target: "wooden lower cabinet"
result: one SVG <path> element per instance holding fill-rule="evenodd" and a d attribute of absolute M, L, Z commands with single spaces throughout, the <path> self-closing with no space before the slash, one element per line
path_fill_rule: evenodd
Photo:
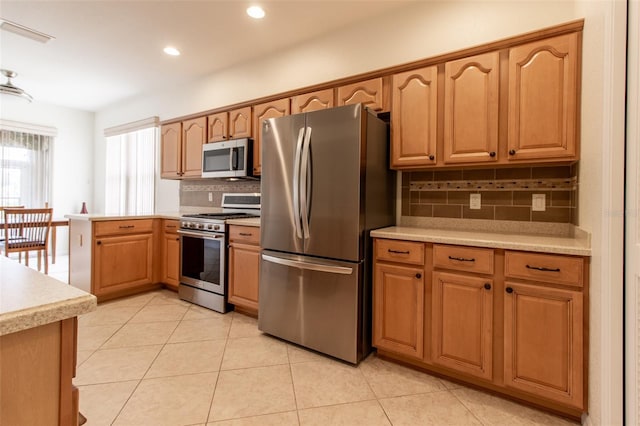
<path fill-rule="evenodd" d="M 179 221 L 175 220 L 163 220 L 162 249 L 161 282 L 171 289 L 178 291 L 180 276 L 179 264 L 180 258 L 180 239 L 177 233 L 179 225 Z"/>
<path fill-rule="evenodd" d="M 583 294 L 578 291 L 534 285 L 506 282 L 504 304 L 505 308 L 504 323 L 504 380 L 506 386 L 581 408 L 583 404 Z"/>
<path fill-rule="evenodd" d="M 493 346 L 493 293 L 492 280 L 482 278 L 434 271 L 432 285 L 432 362 L 465 373 L 487 380 L 492 380 Z"/>
<path fill-rule="evenodd" d="M 589 258 L 585 257 L 428 243 L 374 238 L 373 315 L 373 344 L 382 356 L 523 401 L 577 419 L 587 410 L 588 322 L 588 284 Z"/>
<path fill-rule="evenodd" d="M 99 296 L 106 295 L 139 286 L 153 283 L 153 233 L 118 236 L 97 237 L 95 241 L 94 266 L 94 295 Z"/>
<path fill-rule="evenodd" d="M 245 310 L 249 313 L 254 314 L 258 314 L 259 294 L 259 280 L 261 247 L 259 246 L 260 234 L 260 228 L 254 227 L 235 225 L 229 226 L 228 277 L 228 288 L 229 294 L 228 299 L 229 303 L 233 304 L 241 310 Z"/>
<path fill-rule="evenodd" d="M 67 319 L 0 336 L 0 406 L 0 425 L 74 426 L 78 424 L 78 390 L 71 384 L 76 371 L 77 327 L 77 317 Z"/>
<path fill-rule="evenodd" d="M 419 267 L 399 266 L 379 263 L 375 265 L 374 292 L 374 307 L 373 342 L 374 346 L 416 358 L 423 358 L 424 348 L 423 340 L 424 330 L 424 294 L 425 284 L 423 268 Z"/>

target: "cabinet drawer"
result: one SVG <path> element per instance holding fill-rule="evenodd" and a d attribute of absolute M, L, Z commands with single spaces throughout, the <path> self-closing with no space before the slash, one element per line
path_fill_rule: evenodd
<path fill-rule="evenodd" d="M 396 240 L 380 239 L 376 239 L 375 252 L 375 256 L 377 260 L 382 260 L 405 263 L 420 265 L 424 265 L 424 244 L 419 242 L 411 242 Z"/>
<path fill-rule="evenodd" d="M 247 226 L 231 225 L 229 228 L 229 238 L 230 242 L 243 242 L 245 243 L 259 245 L 260 241 L 260 228 L 258 227 Z"/>
<path fill-rule="evenodd" d="M 179 228 L 180 221 L 176 220 L 170 220 L 166 219 L 164 220 L 163 221 L 163 231 L 166 233 L 176 233 Z"/>
<path fill-rule="evenodd" d="M 153 219 L 138 219 L 136 220 L 127 220 L 101 221 L 95 222 L 94 229 L 94 233 L 96 236 L 111 235 L 117 235 L 138 233 L 145 232 L 153 232 Z"/>
<path fill-rule="evenodd" d="M 505 254 L 505 276 L 509 277 L 567 285 L 582 287 L 583 283 L 584 259 L 579 257 L 574 257 L 559 255 L 506 251 Z"/>
<path fill-rule="evenodd" d="M 433 257 L 434 267 L 485 274 L 494 274 L 494 250 L 486 248 L 478 248 L 461 246 L 443 245 L 435 244 Z"/>

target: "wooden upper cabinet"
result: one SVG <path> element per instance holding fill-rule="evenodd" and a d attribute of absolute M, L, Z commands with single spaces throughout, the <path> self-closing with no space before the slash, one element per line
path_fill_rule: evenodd
<path fill-rule="evenodd" d="M 334 93 L 334 89 L 326 89 L 295 96 L 291 98 L 291 112 L 292 114 L 308 112 L 335 107 Z"/>
<path fill-rule="evenodd" d="M 207 143 L 223 141 L 231 139 L 247 138 L 251 137 L 251 106 L 225 112 L 212 114 L 207 117 Z"/>
<path fill-rule="evenodd" d="M 252 111 L 250 106 L 239 109 L 233 110 L 229 112 L 229 127 L 228 135 L 230 139 L 247 138 L 252 138 Z"/>
<path fill-rule="evenodd" d="M 207 118 L 207 143 L 222 141 L 227 140 L 228 130 L 228 112 L 223 112 L 210 115 Z"/>
<path fill-rule="evenodd" d="M 181 134 L 182 124 L 180 122 L 176 123 L 162 125 L 161 130 L 161 178 L 178 179 L 181 175 Z"/>
<path fill-rule="evenodd" d="M 520 284 L 507 281 L 504 303 L 504 382 L 507 386 L 580 409 L 585 408 L 584 402 L 583 313 L 583 296 L 582 292 L 535 285 Z"/>
<path fill-rule="evenodd" d="M 491 52 L 484 54 L 445 63 L 444 116 L 444 140 L 443 145 L 444 163 L 464 163 L 493 162 L 497 160 L 498 146 L 499 84 L 499 52 Z"/>
<path fill-rule="evenodd" d="M 207 135 L 206 116 L 193 119 L 182 122 L 182 177 L 201 177 L 202 169 L 202 146 L 206 143 Z"/>
<path fill-rule="evenodd" d="M 253 154 L 254 170 L 254 175 L 259 175 L 261 172 L 261 141 L 262 125 L 263 121 L 272 118 L 282 117 L 290 114 L 290 99 L 288 98 L 273 101 L 254 106 L 253 128 L 254 142 Z"/>
<path fill-rule="evenodd" d="M 509 108 L 508 131 L 508 159 L 513 161 L 524 160 L 547 160 L 551 159 L 570 160 L 578 158 L 577 135 L 578 122 L 577 117 L 579 64 L 578 33 L 572 33 L 515 47 L 509 50 Z"/>
<path fill-rule="evenodd" d="M 338 87 L 337 92 L 337 102 L 339 106 L 361 103 L 367 107 L 375 111 L 389 111 L 388 100 L 388 96 L 385 92 L 384 78 L 380 77 L 360 82 Z"/>
<path fill-rule="evenodd" d="M 493 346 L 493 283 L 490 279 L 479 277 L 473 277 L 457 274 L 434 272 L 433 276 L 432 299 L 432 359 L 434 363 L 487 380 L 492 380 Z"/>
<path fill-rule="evenodd" d="M 437 66 L 431 66 L 394 75 L 392 79 L 391 144 L 391 167 L 395 168 L 412 167 L 432 165 L 436 163 L 437 113 Z"/>

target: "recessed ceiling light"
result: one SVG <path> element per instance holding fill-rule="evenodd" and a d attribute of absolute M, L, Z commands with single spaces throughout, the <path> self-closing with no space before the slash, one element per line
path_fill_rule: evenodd
<path fill-rule="evenodd" d="M 180 51 L 174 47 L 168 46 L 163 49 L 164 53 L 165 53 L 172 56 L 178 56 L 180 55 Z"/>
<path fill-rule="evenodd" d="M 260 19 L 264 17 L 265 15 L 265 11 L 259 6 L 250 6 L 246 11 L 247 14 L 251 17 L 255 19 Z"/>

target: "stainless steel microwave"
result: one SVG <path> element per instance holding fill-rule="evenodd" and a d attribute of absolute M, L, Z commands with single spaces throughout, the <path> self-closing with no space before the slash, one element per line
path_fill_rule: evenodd
<path fill-rule="evenodd" d="M 253 139 L 244 138 L 240 139 L 203 144 L 202 169 L 202 178 L 222 178 L 253 179 Z"/>

